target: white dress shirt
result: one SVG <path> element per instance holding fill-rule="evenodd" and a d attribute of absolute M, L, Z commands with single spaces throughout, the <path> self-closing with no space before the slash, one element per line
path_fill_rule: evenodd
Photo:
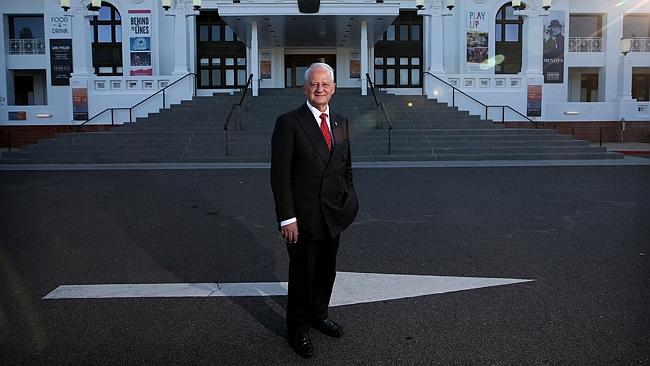
<path fill-rule="evenodd" d="M 329 109 L 329 105 L 327 106 L 325 111 L 322 112 L 312 105 L 307 100 L 307 106 L 314 116 L 319 129 L 321 128 L 321 120 L 320 116 L 323 112 L 327 115 L 326 119 L 330 133 L 330 136 L 333 136 L 331 126 Z M 297 222 L 296 216 L 289 219 L 281 221 L 280 226 L 282 227 L 292 223 Z"/>

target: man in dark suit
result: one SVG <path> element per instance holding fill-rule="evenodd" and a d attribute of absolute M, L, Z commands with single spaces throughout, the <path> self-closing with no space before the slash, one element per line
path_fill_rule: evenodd
<path fill-rule="evenodd" d="M 343 330 L 338 324 L 329 318 L 328 307 L 336 273 L 336 255 L 339 247 L 340 233 L 352 223 L 358 211 L 358 203 L 352 180 L 351 157 L 349 142 L 349 128 L 347 119 L 329 111 L 329 102 L 335 91 L 334 74 L 332 68 L 324 63 L 314 63 L 306 70 L 303 90 L 308 100 L 300 107 L 277 118 L 272 138 L 271 182 L 275 203 L 277 220 L 289 254 L 289 282 L 286 319 L 290 346 L 302 357 L 312 357 L 313 347 L 307 332 L 313 327 L 330 336 L 338 338 L 342 336 Z"/>

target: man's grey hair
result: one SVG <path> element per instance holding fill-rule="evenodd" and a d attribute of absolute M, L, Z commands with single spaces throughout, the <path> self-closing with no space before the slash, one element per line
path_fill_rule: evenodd
<path fill-rule="evenodd" d="M 318 68 L 322 68 L 326 69 L 329 73 L 330 74 L 331 82 L 334 82 L 335 78 L 334 75 L 334 71 L 331 66 L 330 67 L 327 63 L 318 62 L 314 63 L 313 63 L 309 66 L 305 72 L 304 77 L 304 81 L 307 85 L 310 81 L 311 83 L 310 77 L 311 73 L 316 69 Z"/>

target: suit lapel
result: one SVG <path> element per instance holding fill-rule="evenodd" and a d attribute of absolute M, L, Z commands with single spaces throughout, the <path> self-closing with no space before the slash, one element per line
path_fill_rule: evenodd
<path fill-rule="evenodd" d="M 329 162 L 330 156 L 330 152 L 328 149 L 322 134 L 313 115 L 305 103 L 303 106 L 297 110 L 294 114 L 305 133 L 325 163 Z"/>
<path fill-rule="evenodd" d="M 330 118 L 330 122 L 333 133 L 334 141 L 335 145 L 345 141 L 345 129 L 344 122 L 339 116 L 335 114 L 331 114 Z"/>

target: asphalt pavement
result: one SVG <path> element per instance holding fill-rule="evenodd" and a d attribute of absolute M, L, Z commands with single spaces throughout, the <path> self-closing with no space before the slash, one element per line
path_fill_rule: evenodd
<path fill-rule="evenodd" d="M 295 355 L 284 340 L 285 297 L 84 299 L 44 300 L 44 296 L 62 284 L 130 284 L 196 282 L 286 282 L 288 263 L 285 245 L 277 232 L 267 169 L 0 171 L 0 365 L 567 365 L 650 365 L 650 166 L 572 166 L 355 169 L 355 180 L 362 207 L 355 223 L 343 235 L 338 260 L 339 271 L 382 273 L 535 279 L 527 283 L 331 308 L 330 316 L 344 326 L 346 333 L 342 339 L 331 339 L 312 330 L 316 357 L 306 361 Z"/>

